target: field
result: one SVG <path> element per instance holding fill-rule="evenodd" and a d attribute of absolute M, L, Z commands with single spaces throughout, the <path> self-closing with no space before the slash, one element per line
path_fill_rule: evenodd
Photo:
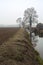
<path fill-rule="evenodd" d="M 11 28 L 0 28 L 0 45 L 4 42 L 6 41 L 11 37 L 17 32 L 19 28 L 17 28 L 11 27 L 13 28 L 9 27 Z"/>
<path fill-rule="evenodd" d="M 32 43 L 30 42 L 29 34 L 26 31 L 25 29 L 22 29 L 22 28 L 19 29 L 19 28 L 0 28 L 0 39 L 1 40 L 0 43 L 2 44 L 0 45 L 0 65 L 43 65 L 42 63 L 43 63 L 43 60 L 40 57 L 39 53 L 33 47 Z M 5 42 L 6 41 L 6 42 Z M 4 43 L 3 42 L 4 42 Z M 3 44 L 2 43 L 3 43 Z"/>

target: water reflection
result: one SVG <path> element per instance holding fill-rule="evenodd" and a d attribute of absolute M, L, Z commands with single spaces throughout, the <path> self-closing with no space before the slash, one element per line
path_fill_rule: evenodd
<path fill-rule="evenodd" d="M 32 32 L 32 42 L 33 46 L 39 53 L 41 58 L 43 59 L 43 38 L 42 37 L 40 38 L 39 36 L 35 36 L 34 32 L 33 34 Z"/>
<path fill-rule="evenodd" d="M 43 57 L 43 37 L 39 37 L 38 34 L 36 37 L 34 33 L 32 33 L 32 42 L 33 46 L 39 53 L 41 57 L 42 59 Z M 26 30 L 29 34 L 30 31 L 27 29 Z"/>
<path fill-rule="evenodd" d="M 39 53 L 42 59 L 43 59 L 43 38 L 38 36 L 35 36 L 35 33 L 32 37 L 32 42 L 33 46 Z"/>
<path fill-rule="evenodd" d="M 32 41 L 33 47 L 36 47 L 37 45 L 38 40 L 38 36 L 34 36 L 36 35 L 33 33 L 32 34 Z"/>
<path fill-rule="evenodd" d="M 43 58 L 43 38 L 39 38 L 38 43 L 37 41 L 37 46 L 35 48 L 39 53 L 42 58 Z"/>
<path fill-rule="evenodd" d="M 33 46 L 39 53 L 41 58 L 43 59 L 43 37 L 35 36 L 35 34 L 32 38 L 32 42 Z"/>

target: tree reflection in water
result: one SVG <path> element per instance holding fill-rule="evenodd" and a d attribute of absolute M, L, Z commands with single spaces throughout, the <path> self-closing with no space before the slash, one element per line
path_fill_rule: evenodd
<path fill-rule="evenodd" d="M 36 47 L 38 45 L 36 44 L 38 41 L 38 36 L 35 36 L 35 33 L 32 33 L 31 41 L 33 45 L 33 47 Z"/>

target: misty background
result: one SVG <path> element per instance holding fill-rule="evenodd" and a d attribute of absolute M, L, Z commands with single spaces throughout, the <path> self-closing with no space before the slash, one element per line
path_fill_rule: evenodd
<path fill-rule="evenodd" d="M 16 23 L 16 19 L 20 17 L 23 17 L 25 9 L 32 7 L 34 7 L 37 12 L 38 16 L 38 22 L 41 23 L 39 22 L 43 23 L 43 0 L 0 0 L 0 26 L 4 26 L 2 25 L 6 26 L 13 25 L 14 26 L 15 24 L 15 26 L 19 24 Z"/>

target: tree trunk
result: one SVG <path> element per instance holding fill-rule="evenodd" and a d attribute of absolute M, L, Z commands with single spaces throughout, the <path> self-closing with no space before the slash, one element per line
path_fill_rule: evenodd
<path fill-rule="evenodd" d="M 32 26 L 32 21 L 30 16 L 30 40 L 31 42 L 32 32 L 31 28 Z"/>

